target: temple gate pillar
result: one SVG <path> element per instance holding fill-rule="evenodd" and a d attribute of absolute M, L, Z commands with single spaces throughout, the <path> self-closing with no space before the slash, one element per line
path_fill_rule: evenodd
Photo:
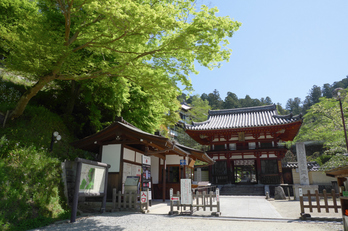
<path fill-rule="evenodd" d="M 301 192 L 301 190 L 304 195 L 309 189 L 311 193 L 314 193 L 316 189 L 317 191 L 318 189 L 318 185 L 310 185 L 308 173 L 305 145 L 303 142 L 300 142 L 296 143 L 296 150 L 298 165 L 300 181 L 300 184 L 294 185 L 293 186 L 295 199 L 298 200 Z"/>

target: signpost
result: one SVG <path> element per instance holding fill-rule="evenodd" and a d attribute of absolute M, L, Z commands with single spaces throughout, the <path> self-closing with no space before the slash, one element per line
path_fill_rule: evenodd
<path fill-rule="evenodd" d="M 151 187 L 152 189 L 151 182 L 151 157 L 143 155 L 142 162 L 142 168 L 141 181 L 141 185 L 142 195 L 144 191 L 146 193 L 146 190 L 149 190 L 149 194 L 148 195 L 146 194 L 147 198 L 145 202 L 143 203 L 146 203 L 148 199 L 150 203 L 151 201 Z"/>
<path fill-rule="evenodd" d="M 141 191 L 141 203 L 147 203 L 147 191 Z"/>
<path fill-rule="evenodd" d="M 103 163 L 88 160 L 79 158 L 76 158 L 77 166 L 75 184 L 75 190 L 74 194 L 73 203 L 70 222 L 72 223 L 75 222 L 79 196 L 92 197 L 97 197 L 95 196 L 103 197 L 101 209 L 102 213 L 105 211 L 106 197 L 107 188 L 108 172 L 110 165 Z"/>
<path fill-rule="evenodd" d="M 180 183 L 181 191 L 181 204 L 186 205 L 191 205 L 192 203 L 192 196 L 191 183 L 191 179 L 181 179 L 181 185 Z"/>

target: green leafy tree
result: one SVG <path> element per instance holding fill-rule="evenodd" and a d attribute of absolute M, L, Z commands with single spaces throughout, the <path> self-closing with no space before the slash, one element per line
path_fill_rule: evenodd
<path fill-rule="evenodd" d="M 323 97 L 330 98 L 332 98 L 334 89 L 333 90 L 333 86 L 327 83 L 323 85 L 322 90 Z"/>
<path fill-rule="evenodd" d="M 322 92 L 320 87 L 316 85 L 314 85 L 311 89 L 309 93 L 306 97 L 303 103 L 303 113 L 305 114 L 310 107 L 315 104 L 319 102 L 320 97 L 322 97 Z"/>
<path fill-rule="evenodd" d="M 230 59 L 231 50 L 226 47 L 228 43 L 227 38 L 232 36 L 234 31 L 238 30 L 240 23 L 233 21 L 227 17 L 216 17 L 217 8 L 209 8 L 203 4 L 198 11 L 193 0 L 145 1 L 126 0 L 122 1 L 112 0 L 107 2 L 98 0 L 68 0 L 64 1 L 40 0 L 34 1 L 16 0 L 14 3 L 29 4 L 34 13 L 28 13 L 19 6 L 13 11 L 6 11 L 13 6 L 13 0 L 2 0 L 1 11 L 6 12 L 13 18 L 23 17 L 14 24 L 4 23 L 5 18 L 1 18 L 0 27 L 1 47 L 7 51 L 5 64 L 8 69 L 22 75 L 26 79 L 34 83 L 22 96 L 10 115 L 12 119 L 18 117 L 22 114 L 31 98 L 41 90 L 50 87 L 56 80 L 67 81 L 73 80 L 100 79 L 106 82 L 111 82 L 115 78 L 122 78 L 128 83 L 136 83 L 145 92 L 152 92 L 159 95 L 163 95 L 169 91 L 179 92 L 176 82 L 181 82 L 187 89 L 191 89 L 191 84 L 187 77 L 190 73 L 197 73 L 193 65 L 195 60 L 202 65 L 211 69 L 220 65 L 222 61 Z"/>
<path fill-rule="evenodd" d="M 214 93 L 209 93 L 208 96 L 207 100 L 209 101 L 209 104 L 213 110 L 223 109 L 223 101 L 220 96 L 219 91 L 215 89 L 213 92 Z"/>
<path fill-rule="evenodd" d="M 339 103 L 334 99 L 320 98 L 320 102 L 316 104 L 311 106 L 307 113 L 304 117 L 304 121 L 299 133 L 296 137 L 294 141 L 322 141 L 326 150 L 326 154 L 333 154 L 347 152 L 345 142 L 344 133 Z M 344 114 L 347 115 L 347 110 L 348 100 L 346 97 L 343 102 Z M 346 115 L 344 119 L 347 119 Z"/>
<path fill-rule="evenodd" d="M 174 124 L 180 119 L 177 113 L 162 113 L 168 108 L 172 108 L 172 112 L 174 112 L 178 110 L 180 106 L 178 101 L 169 99 L 175 99 L 176 95 L 166 95 L 158 96 L 164 98 L 168 100 L 164 105 L 161 100 L 156 97 L 159 97 L 155 94 L 148 93 L 143 91 L 141 87 L 137 86 L 132 86 L 129 92 L 130 96 L 128 102 L 124 106 L 121 113 L 122 117 L 127 121 L 133 124 L 139 128 L 145 131 L 152 133 L 162 125 Z M 140 118 L 148 118 L 146 119 L 138 119 Z"/>
<path fill-rule="evenodd" d="M 236 94 L 231 92 L 227 92 L 227 96 L 225 97 L 224 104 L 224 109 L 240 108 L 240 104 L 238 98 Z"/>
<path fill-rule="evenodd" d="M 286 110 L 290 111 L 293 115 L 296 115 L 301 113 L 302 111 L 301 103 L 301 99 L 297 97 L 296 97 L 293 99 L 290 98 L 287 102 L 286 106 Z"/>
<path fill-rule="evenodd" d="M 251 107 L 253 106 L 253 102 L 252 98 L 248 95 L 247 94 L 243 100 L 242 98 L 240 99 L 239 100 L 241 107 Z"/>
<path fill-rule="evenodd" d="M 262 97 L 260 100 L 260 103 L 263 105 L 272 105 L 273 104 L 271 98 L 268 96 L 265 98 Z"/>
<path fill-rule="evenodd" d="M 276 107 L 277 109 L 278 114 L 281 115 L 288 115 L 289 113 L 285 108 L 284 110 L 280 103 L 277 103 Z"/>
<path fill-rule="evenodd" d="M 208 112 L 211 108 L 208 101 L 207 100 L 203 100 L 198 96 L 200 95 L 196 95 L 192 96 L 192 101 L 191 106 L 192 104 L 192 108 L 189 112 L 191 115 L 193 121 L 196 122 L 201 122 L 207 120 L 208 116 Z"/>

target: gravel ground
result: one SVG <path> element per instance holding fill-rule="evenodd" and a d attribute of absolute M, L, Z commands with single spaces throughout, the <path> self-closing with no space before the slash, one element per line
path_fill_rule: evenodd
<path fill-rule="evenodd" d="M 338 222 L 320 222 L 292 220 L 241 219 L 237 220 L 229 218 L 218 217 L 214 218 L 210 217 L 184 216 L 153 215 L 149 214 L 118 212 L 115 213 L 107 213 L 78 218 L 75 223 L 70 223 L 69 221 L 65 221 L 58 224 L 55 224 L 35 230 L 53 230 L 57 231 L 74 230 L 184 230 L 213 230 L 218 228 L 219 230 L 254 230 L 263 231 L 282 230 L 287 231 L 291 230 L 302 231 L 300 230 L 309 231 L 313 230 L 318 231 L 343 230 L 342 224 Z"/>
<path fill-rule="evenodd" d="M 149 214 L 144 214 L 137 212 L 106 212 L 105 214 L 96 213 L 100 207 L 100 202 L 93 206 L 88 205 L 85 208 L 82 203 L 79 208 L 88 213 L 84 213 L 83 216 L 77 218 L 75 223 L 71 223 L 67 220 L 45 227 L 36 230 L 58 231 L 73 230 L 137 230 L 158 230 L 162 231 L 169 230 L 214 230 L 218 228 L 218 231 L 227 230 L 241 230 L 246 231 L 250 230 L 265 231 L 279 230 L 314 231 L 334 231 L 343 230 L 342 222 L 324 221 L 302 221 L 298 219 L 300 214 L 299 201 L 279 200 L 268 200 L 269 207 L 258 208 L 255 204 L 263 204 L 267 201 L 254 197 L 221 197 L 221 201 L 228 204 L 232 204 L 234 206 L 221 206 L 221 217 L 214 217 L 210 216 L 210 212 L 195 212 L 193 216 L 171 216 L 167 215 L 169 210 L 168 202 L 164 203 L 157 201 L 151 208 Z M 332 211 L 328 214 L 323 211 L 319 213 L 314 210 L 311 214 L 314 217 L 321 217 L 342 218 L 340 210 L 338 214 Z M 269 216 L 263 216 L 260 212 L 256 213 L 260 216 L 255 216 L 254 210 L 263 210 L 267 212 Z M 277 212 L 278 216 L 271 216 L 272 209 Z M 107 211 L 112 207 L 107 207 Z M 89 211 L 88 208 L 94 208 Z M 257 203 L 253 200 L 259 201 Z"/>

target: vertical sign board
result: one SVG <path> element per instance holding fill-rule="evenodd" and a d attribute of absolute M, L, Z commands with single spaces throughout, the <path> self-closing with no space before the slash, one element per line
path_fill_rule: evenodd
<path fill-rule="evenodd" d="M 149 189 L 149 193 L 148 198 L 147 200 L 151 200 L 151 179 L 151 157 L 143 155 L 142 158 L 142 166 L 141 183 L 141 190 L 146 192 L 147 189 Z"/>
<path fill-rule="evenodd" d="M 141 203 L 146 203 L 148 199 L 147 198 L 147 191 L 141 191 Z"/>
<path fill-rule="evenodd" d="M 191 205 L 192 203 L 192 196 L 191 183 L 191 179 L 181 179 L 180 187 L 181 189 L 181 204 L 186 205 Z"/>
<path fill-rule="evenodd" d="M 71 217 L 71 222 L 75 222 L 77 209 L 78 201 L 79 196 L 92 197 L 90 196 L 97 197 L 95 196 L 103 197 L 101 211 L 103 212 L 105 211 L 106 197 L 107 188 L 108 170 L 110 167 L 110 165 L 103 163 L 88 160 L 79 158 L 75 158 L 75 162 L 77 162 L 77 166 L 75 184 L 75 189 Z"/>
<path fill-rule="evenodd" d="M 219 188 L 216 188 L 216 199 L 218 203 L 219 201 Z"/>
<path fill-rule="evenodd" d="M 197 168 L 197 176 L 196 181 L 198 182 L 202 181 L 202 173 L 201 168 Z"/>

